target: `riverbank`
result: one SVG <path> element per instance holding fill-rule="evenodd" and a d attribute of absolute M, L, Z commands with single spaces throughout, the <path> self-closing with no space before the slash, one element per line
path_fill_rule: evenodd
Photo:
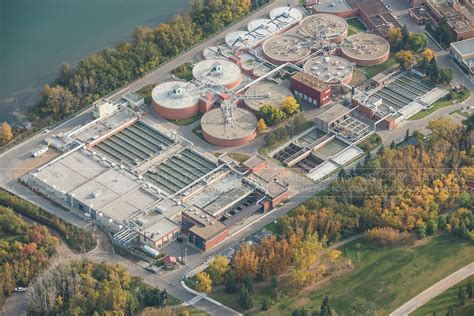
<path fill-rule="evenodd" d="M 1 19 L 6 27 L 0 29 L 0 38 L 7 49 L 0 51 L 0 67 L 4 76 L 0 76 L 0 121 L 15 119 L 8 114 L 17 110 L 23 110 L 35 104 L 44 85 L 55 80 L 62 63 L 67 62 L 74 65 L 83 58 L 106 47 L 114 47 L 117 43 L 131 39 L 131 35 L 136 26 L 141 25 L 153 26 L 170 19 L 175 15 L 189 10 L 189 0 L 136 0 L 132 2 L 127 0 L 72 0 L 59 3 L 55 0 L 24 0 L 6 1 L 2 6 Z"/>

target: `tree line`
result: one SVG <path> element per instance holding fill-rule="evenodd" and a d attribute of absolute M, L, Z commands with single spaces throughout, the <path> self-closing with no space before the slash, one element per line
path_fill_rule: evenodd
<path fill-rule="evenodd" d="M 93 263 L 85 260 L 83 261 L 74 261 L 67 263 L 62 263 L 53 269 L 48 270 L 36 279 L 28 291 L 28 314 L 33 315 L 136 315 L 144 308 L 149 306 L 164 307 L 168 306 L 168 296 L 166 290 L 161 290 L 147 286 L 140 278 L 131 276 L 120 265 L 113 266 L 103 263 Z"/>
<path fill-rule="evenodd" d="M 85 230 L 77 227 L 48 212 L 47 212 L 35 205 L 8 192 L 0 188 L 0 205 L 11 208 L 16 212 L 47 226 L 55 230 L 68 245 L 72 249 L 77 251 L 86 252 L 95 248 L 97 244 L 96 240 L 91 232 Z"/>
<path fill-rule="evenodd" d="M 11 209 L 0 205 L 0 296 L 10 296 L 18 285 L 24 287 L 29 284 L 30 280 L 36 276 L 48 266 L 51 257 L 56 254 L 56 250 L 59 240 L 49 232 L 46 227 L 29 223 L 20 217 Z"/>

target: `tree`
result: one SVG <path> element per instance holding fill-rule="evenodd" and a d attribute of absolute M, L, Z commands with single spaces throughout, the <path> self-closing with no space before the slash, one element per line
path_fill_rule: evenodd
<path fill-rule="evenodd" d="M 237 291 L 237 282 L 236 282 L 234 274 L 232 270 L 231 270 L 226 274 L 225 279 L 225 291 L 228 293 L 233 293 Z"/>
<path fill-rule="evenodd" d="M 450 84 L 453 78 L 453 70 L 448 68 L 443 68 L 439 70 L 439 78 L 437 82 L 439 83 L 443 83 Z"/>
<path fill-rule="evenodd" d="M 263 311 L 267 311 L 272 304 L 273 303 L 271 298 L 266 296 L 266 298 L 265 296 L 262 302 L 261 310 Z"/>
<path fill-rule="evenodd" d="M 409 140 L 410 136 L 410 131 L 411 130 L 407 129 L 405 135 L 404 141 L 405 141 Z"/>
<path fill-rule="evenodd" d="M 250 309 L 253 305 L 253 300 L 248 290 L 245 286 L 242 286 L 240 290 L 239 301 L 240 306 L 245 309 Z"/>
<path fill-rule="evenodd" d="M 78 103 L 78 99 L 68 89 L 61 86 L 53 86 L 45 85 L 42 92 L 42 100 L 40 101 L 42 104 L 41 110 L 43 113 L 50 114 L 58 115 L 60 116 L 72 113 L 76 108 Z"/>
<path fill-rule="evenodd" d="M 405 70 L 407 70 L 411 68 L 412 67 L 415 60 L 415 58 L 412 52 L 407 50 L 401 50 L 395 54 L 395 56 L 397 60 L 401 65 L 401 67 Z"/>
<path fill-rule="evenodd" d="M 423 34 L 411 33 L 409 36 L 408 42 L 410 49 L 417 53 L 421 51 L 426 48 L 427 44 L 427 39 L 425 35 Z"/>
<path fill-rule="evenodd" d="M 322 249 L 322 245 L 319 241 L 316 235 L 309 236 L 294 249 L 293 253 L 294 261 L 294 265 L 292 271 L 292 279 L 296 282 L 298 286 L 302 286 L 309 283 L 313 281 L 317 275 L 315 271 L 313 266 L 316 262 L 318 257 L 317 256 L 318 252 Z"/>
<path fill-rule="evenodd" d="M 438 222 L 436 220 L 432 219 L 428 221 L 426 231 L 428 235 L 434 235 L 438 230 Z"/>
<path fill-rule="evenodd" d="M 421 55 L 422 59 L 427 62 L 429 63 L 430 62 L 433 60 L 435 56 L 433 51 L 431 49 L 427 48 L 421 53 Z"/>
<path fill-rule="evenodd" d="M 293 96 L 288 96 L 284 99 L 283 104 L 283 111 L 289 116 L 299 112 L 300 106 L 297 101 Z"/>
<path fill-rule="evenodd" d="M 257 129 L 260 133 L 261 132 L 267 129 L 268 128 L 266 123 L 265 122 L 263 118 L 260 118 L 258 121 L 257 125 Z"/>
<path fill-rule="evenodd" d="M 331 308 L 329 304 L 329 299 L 326 295 L 323 299 L 320 309 L 320 316 L 331 316 L 334 314 L 332 309 Z"/>
<path fill-rule="evenodd" d="M 241 244 L 239 248 L 234 255 L 233 260 L 233 271 L 237 280 L 241 282 L 246 279 L 255 279 L 259 265 L 259 259 L 256 254 L 253 248 L 249 244 L 245 243 Z"/>
<path fill-rule="evenodd" d="M 459 287 L 458 293 L 457 297 L 458 295 L 458 300 L 460 305 L 463 306 L 466 304 L 466 293 L 462 287 Z"/>
<path fill-rule="evenodd" d="M 401 29 L 399 28 L 391 27 L 387 32 L 387 37 L 390 44 L 390 45 L 394 51 L 398 51 L 400 49 L 400 45 L 402 38 Z"/>
<path fill-rule="evenodd" d="M 393 150 L 394 149 L 396 148 L 396 144 L 394 140 L 393 139 L 389 147 L 389 148 Z"/>
<path fill-rule="evenodd" d="M 401 42 L 402 48 L 404 49 L 408 48 L 409 44 L 408 40 L 409 42 L 410 33 L 407 28 L 405 24 L 401 29 L 401 33 L 402 37 Z"/>
<path fill-rule="evenodd" d="M 275 289 L 277 288 L 279 283 L 278 278 L 277 276 L 273 275 L 271 278 L 271 286 L 274 290 Z"/>
<path fill-rule="evenodd" d="M 205 293 L 209 293 L 212 289 L 212 281 L 210 275 L 205 272 L 200 272 L 195 275 L 196 283 L 196 290 L 199 292 Z"/>
<path fill-rule="evenodd" d="M 473 280 L 469 279 L 467 284 L 466 287 L 466 292 L 469 299 L 473 299 L 474 298 L 474 294 L 472 281 Z"/>
<path fill-rule="evenodd" d="M 230 270 L 229 261 L 227 257 L 221 255 L 217 255 L 214 259 L 209 265 L 208 270 L 209 270 L 209 274 L 214 284 L 220 284 L 224 281 L 224 277 L 227 272 Z"/>
<path fill-rule="evenodd" d="M 279 108 L 269 104 L 264 104 L 260 109 L 258 113 L 258 118 L 263 118 L 265 122 L 268 126 L 272 126 L 277 124 L 284 120 L 286 118 L 286 114 Z"/>
<path fill-rule="evenodd" d="M 0 143 L 6 143 L 10 142 L 13 138 L 13 133 L 11 127 L 7 122 L 3 122 L 1 127 L 0 134 Z"/>

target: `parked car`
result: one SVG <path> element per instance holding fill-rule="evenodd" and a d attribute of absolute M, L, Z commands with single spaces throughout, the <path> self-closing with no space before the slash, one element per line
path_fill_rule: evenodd
<path fill-rule="evenodd" d="M 26 288 L 21 287 L 17 287 L 13 290 L 16 292 L 26 292 Z"/>

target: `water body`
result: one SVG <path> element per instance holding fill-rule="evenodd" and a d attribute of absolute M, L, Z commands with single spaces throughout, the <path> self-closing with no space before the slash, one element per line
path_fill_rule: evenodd
<path fill-rule="evenodd" d="M 16 110 L 21 110 L 33 103 L 38 96 L 43 85 L 55 79 L 58 71 L 64 61 L 73 65 L 83 58 L 106 47 L 114 47 L 117 42 L 128 40 L 137 25 L 155 25 L 189 9 L 189 0 L 0 0 L 0 122 L 4 120 L 12 120 L 10 113 Z"/>

